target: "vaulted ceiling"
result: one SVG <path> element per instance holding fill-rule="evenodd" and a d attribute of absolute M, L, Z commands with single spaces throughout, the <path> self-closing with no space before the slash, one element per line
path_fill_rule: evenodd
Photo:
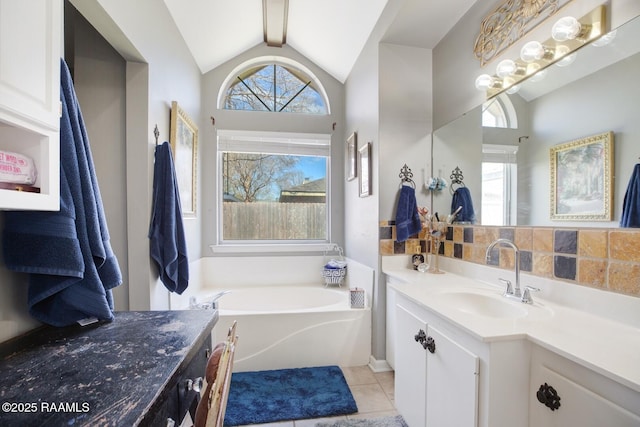
<path fill-rule="evenodd" d="M 260 43 L 265 43 L 267 32 L 271 44 L 277 45 L 279 39 L 303 55 L 341 82 L 345 81 L 388 2 L 399 1 L 403 5 L 383 38 L 385 42 L 432 49 L 458 20 L 477 0 L 280 0 L 164 0 L 167 7 L 201 71 L 205 73 Z"/>

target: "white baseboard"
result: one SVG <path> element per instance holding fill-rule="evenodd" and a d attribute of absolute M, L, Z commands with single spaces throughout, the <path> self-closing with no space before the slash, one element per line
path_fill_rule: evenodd
<path fill-rule="evenodd" d="M 369 359 L 369 363 L 368 365 L 373 372 L 384 372 L 391 371 L 393 370 L 390 365 L 385 361 L 387 360 L 378 360 L 376 359 L 371 355 Z"/>

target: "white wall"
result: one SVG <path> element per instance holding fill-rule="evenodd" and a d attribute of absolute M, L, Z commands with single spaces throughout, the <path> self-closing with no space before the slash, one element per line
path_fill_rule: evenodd
<path fill-rule="evenodd" d="M 152 0 L 131 2 L 124 0 L 72 0 L 73 4 L 102 35 L 127 61 L 127 167 L 127 225 L 129 278 L 129 309 L 164 309 L 169 307 L 169 293 L 159 280 L 149 257 L 149 241 L 147 236 L 150 218 L 155 140 L 153 133 L 154 125 L 158 125 L 161 142 L 169 139 L 170 105 L 175 99 L 184 111 L 202 128 L 201 99 L 201 74 L 174 22 L 163 3 Z M 201 214 L 184 221 L 190 259 L 197 259 L 201 256 L 200 231 Z M 198 187 L 198 201 L 202 190 Z"/>
<path fill-rule="evenodd" d="M 470 191 L 476 218 L 480 220 L 481 210 L 481 170 L 482 144 L 481 110 L 477 108 L 457 120 L 452 124 L 438 129 L 433 136 L 433 177 L 441 177 L 447 181 L 448 187 L 440 191 L 434 191 L 432 213 L 439 213 L 441 219 L 451 212 L 452 197 L 450 175 L 457 166 L 463 173 L 465 185 Z"/>
<path fill-rule="evenodd" d="M 345 248 L 348 256 L 376 270 L 372 302 L 372 355 L 376 360 L 385 359 L 385 341 L 386 287 L 379 266 L 379 221 L 394 219 L 397 192 L 400 181 L 398 175 L 405 162 L 415 174 L 416 184 L 420 185 L 422 169 L 426 168 L 430 154 L 431 110 L 431 52 L 427 50 L 384 43 L 384 34 L 405 2 L 390 0 L 355 64 L 345 84 L 346 108 L 346 126 L 344 140 L 353 132 L 357 133 L 359 147 L 368 142 L 372 142 L 372 195 L 364 198 L 359 197 L 358 179 L 345 183 Z M 428 196 L 417 188 L 418 202 L 421 206 L 427 204 Z"/>
<path fill-rule="evenodd" d="M 379 168 L 380 220 L 394 219 L 400 185 L 399 173 L 405 163 L 414 173 L 413 179 L 416 185 L 416 198 L 419 206 L 429 206 L 430 194 L 425 188 L 423 184 L 430 171 L 430 156 L 432 121 L 432 90 L 431 79 L 432 59 L 431 50 L 413 47 L 381 43 L 379 47 L 380 51 L 379 71 L 380 99 L 380 163 Z"/>

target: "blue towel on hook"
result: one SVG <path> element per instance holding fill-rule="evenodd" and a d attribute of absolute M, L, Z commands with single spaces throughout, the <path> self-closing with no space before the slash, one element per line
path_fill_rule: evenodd
<path fill-rule="evenodd" d="M 398 242 L 406 241 L 409 237 L 416 234 L 421 231 L 422 225 L 417 208 L 417 203 L 415 195 L 415 190 L 413 187 L 406 185 L 402 185 L 398 201 L 396 213 L 396 237 Z"/>
<path fill-rule="evenodd" d="M 180 294 L 187 288 L 189 279 L 189 271 L 186 242 L 182 218 L 179 190 L 170 145 L 166 140 L 163 144 L 156 146 L 155 153 L 153 188 L 153 200 L 151 224 L 149 232 L 151 257 L 156 262 L 161 280 L 168 290 Z"/>
<path fill-rule="evenodd" d="M 465 186 L 461 186 L 454 191 L 452 199 L 451 208 L 451 212 L 454 212 L 460 205 L 462 208 L 456 217 L 456 222 L 462 222 L 475 223 L 476 219 L 471 196 L 469 189 Z"/>
<path fill-rule="evenodd" d="M 631 177 L 624 197 L 622 214 L 620 223 L 620 227 L 629 228 L 640 228 L 640 164 L 636 164 Z"/>
<path fill-rule="evenodd" d="M 52 212 L 10 211 L 5 213 L 5 228 L 3 234 L 5 265 L 11 270 L 29 274 L 28 305 L 30 314 L 40 321 L 55 326 L 66 326 L 86 318 L 94 317 L 100 320 L 113 320 L 113 301 L 111 289 L 122 283 L 119 265 L 110 245 L 110 240 L 86 130 L 69 71 L 65 62 L 61 59 L 61 90 L 62 116 L 60 120 L 60 210 Z"/>

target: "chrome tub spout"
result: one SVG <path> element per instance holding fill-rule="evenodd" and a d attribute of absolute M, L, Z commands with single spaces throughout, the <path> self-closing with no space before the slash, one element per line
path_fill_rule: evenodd
<path fill-rule="evenodd" d="M 210 300 L 206 302 L 198 303 L 195 296 L 190 297 L 189 302 L 189 309 L 218 309 L 218 300 L 223 296 L 232 292 L 229 290 L 225 290 L 217 293 L 210 297 Z"/>

